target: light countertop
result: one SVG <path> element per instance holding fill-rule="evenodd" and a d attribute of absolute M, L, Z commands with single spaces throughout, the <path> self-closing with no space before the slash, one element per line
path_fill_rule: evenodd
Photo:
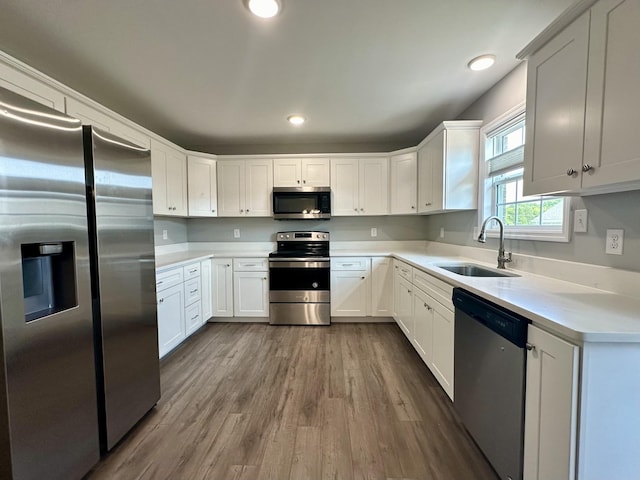
<path fill-rule="evenodd" d="M 392 256 L 422 270 L 455 287 L 460 287 L 477 294 L 492 302 L 530 319 L 534 324 L 575 342 L 640 342 L 640 299 L 613 293 L 539 275 L 507 268 L 511 272 L 521 276 L 515 277 L 467 277 L 443 270 L 438 265 L 461 263 L 472 263 L 494 268 L 496 264 L 489 264 L 465 257 L 437 256 L 409 250 L 360 250 L 343 249 L 331 251 L 331 257 L 360 256 Z M 263 258 L 268 256 L 269 250 L 245 251 L 214 250 L 210 251 L 190 251 L 156 256 L 156 269 L 161 270 L 206 258 Z"/>

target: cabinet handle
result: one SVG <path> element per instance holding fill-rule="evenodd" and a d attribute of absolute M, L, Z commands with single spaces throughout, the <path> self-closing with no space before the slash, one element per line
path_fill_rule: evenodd
<path fill-rule="evenodd" d="M 411 293 L 411 290 L 407 290 L 408 293 Z"/>
<path fill-rule="evenodd" d="M 189 270 L 189 273 L 196 273 L 197 271 L 197 269 L 192 269 L 194 270 Z"/>
<path fill-rule="evenodd" d="M 240 266 L 249 267 L 254 267 L 257 265 L 255 264 L 245 264 Z"/>
<path fill-rule="evenodd" d="M 535 345 L 528 343 L 526 343 L 526 348 L 528 351 L 532 351 L 536 349 Z"/>
<path fill-rule="evenodd" d="M 198 289 L 194 289 L 196 290 L 191 290 L 190 293 L 191 294 L 197 293 L 198 291 Z"/>
<path fill-rule="evenodd" d="M 192 317 L 191 320 L 194 320 L 198 318 L 199 316 L 200 315 L 196 315 Z"/>
<path fill-rule="evenodd" d="M 347 263 L 349 264 L 341 264 L 342 268 L 343 267 L 353 266 L 355 264 L 351 263 Z"/>
<path fill-rule="evenodd" d="M 425 202 L 425 206 L 431 206 L 432 203 L 431 202 L 427 202 L 426 204 Z"/>
<path fill-rule="evenodd" d="M 156 286 L 158 286 L 164 283 L 164 281 L 158 281 L 157 283 L 156 281 Z"/>
<path fill-rule="evenodd" d="M 163 303 L 164 302 L 164 298 L 160 298 L 162 299 L 159 299 L 159 303 Z"/>
<path fill-rule="evenodd" d="M 582 167 L 582 171 L 586 173 L 594 170 L 594 168 L 593 166 L 588 164 L 584 164 Z"/>
<path fill-rule="evenodd" d="M 574 168 L 569 168 L 566 173 L 567 173 L 568 176 L 575 176 L 577 174 L 577 170 L 573 169 Z"/>

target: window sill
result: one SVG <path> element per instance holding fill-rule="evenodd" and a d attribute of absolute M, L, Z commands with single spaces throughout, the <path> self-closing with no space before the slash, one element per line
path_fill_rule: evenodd
<path fill-rule="evenodd" d="M 506 230 L 504 234 L 504 239 L 517 240 L 540 241 L 563 243 L 570 243 L 570 237 L 569 232 L 537 232 L 515 231 L 510 231 Z M 486 230 L 487 237 L 492 238 L 499 238 L 499 230 Z"/>

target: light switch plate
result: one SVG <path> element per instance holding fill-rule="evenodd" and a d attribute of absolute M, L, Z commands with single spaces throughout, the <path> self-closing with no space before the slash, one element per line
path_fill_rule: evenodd
<path fill-rule="evenodd" d="M 371 237 L 377 237 L 377 229 L 376 227 L 372 227 L 371 230 Z"/>
<path fill-rule="evenodd" d="M 162 232 L 162 239 L 164 240 L 168 240 L 168 233 L 166 229 L 163 229 Z"/>
<path fill-rule="evenodd" d="M 623 246 L 624 230 L 620 229 L 607 229 L 606 242 L 606 248 L 605 250 L 606 254 L 622 255 L 623 251 Z"/>
<path fill-rule="evenodd" d="M 581 209 L 574 212 L 574 232 L 579 233 L 586 233 L 587 229 L 588 211 L 585 209 Z"/>

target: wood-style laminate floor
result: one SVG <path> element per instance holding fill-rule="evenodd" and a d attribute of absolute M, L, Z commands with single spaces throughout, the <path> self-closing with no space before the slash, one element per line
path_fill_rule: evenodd
<path fill-rule="evenodd" d="M 310 480 L 408 479 L 453 480 L 498 480 L 496 475 L 460 423 L 447 396 L 395 324 L 334 324 L 329 327 L 278 327 L 261 324 L 208 324 L 161 364 L 162 397 L 156 407 L 141 422 L 88 476 L 91 480 L 111 479 Z"/>

